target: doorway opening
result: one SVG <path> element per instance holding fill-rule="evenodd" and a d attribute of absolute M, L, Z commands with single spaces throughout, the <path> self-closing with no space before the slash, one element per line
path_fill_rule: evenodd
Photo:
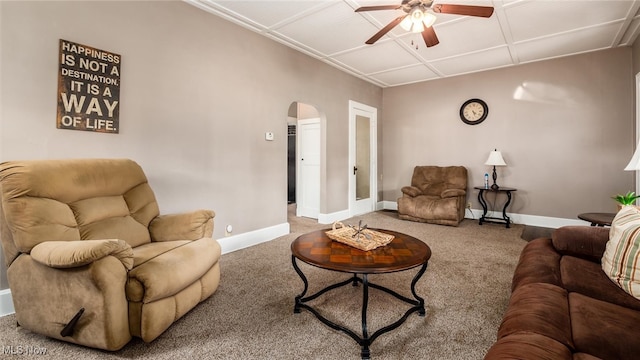
<path fill-rule="evenodd" d="M 321 134 L 320 113 L 316 107 L 312 105 L 298 102 L 294 102 L 289 106 L 287 122 L 287 132 L 288 136 L 287 149 L 288 175 L 287 193 L 288 211 L 289 216 L 305 217 L 318 220 L 320 209 L 320 199 L 321 177 L 320 173 L 321 151 Z"/>

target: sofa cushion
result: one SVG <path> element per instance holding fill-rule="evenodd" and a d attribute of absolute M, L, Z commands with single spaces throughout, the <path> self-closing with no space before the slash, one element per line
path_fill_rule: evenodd
<path fill-rule="evenodd" d="M 613 304 L 591 298 L 578 293 L 570 293 L 569 298 L 571 321 L 571 329 L 576 351 L 590 354 L 603 359 L 629 360 L 638 358 L 640 351 L 640 326 L 640 312 Z"/>
<path fill-rule="evenodd" d="M 571 321 L 569 315 L 569 308 L 566 290 L 556 285 L 541 283 L 533 283 L 518 287 L 511 295 L 508 307 L 498 332 L 498 338 L 520 333 L 534 333 L 546 336 L 562 344 L 570 349 L 573 349 L 573 342 L 571 336 Z"/>
<path fill-rule="evenodd" d="M 512 291 L 523 285 L 533 283 L 547 283 L 561 286 L 560 262 L 561 256 L 557 253 L 552 245 L 551 239 L 547 238 L 540 238 L 531 241 L 525 246 L 520 255 L 519 261 L 514 273 L 512 283 Z"/>
<path fill-rule="evenodd" d="M 546 336 L 534 333 L 526 332 L 511 335 L 501 338 L 490 348 L 485 357 L 495 360 L 512 360 L 516 359 L 523 360 L 538 360 L 542 359 L 555 360 L 573 360 L 571 351 L 564 345 Z"/>
<path fill-rule="evenodd" d="M 147 303 L 174 295 L 193 283 L 200 278 L 216 264 L 220 257 L 221 253 L 220 245 L 214 240 L 210 238 L 203 238 L 195 241 L 177 241 L 176 246 L 170 249 L 171 242 L 156 242 L 134 248 L 134 259 L 137 265 L 129 272 L 129 280 L 126 287 L 127 300 Z M 152 249 L 154 247 L 160 247 L 159 251 Z M 146 252 L 145 256 L 140 256 L 141 252 Z"/>
<path fill-rule="evenodd" d="M 612 223 L 610 231 L 610 238 L 607 243 L 605 252 L 602 258 L 602 268 L 611 280 L 625 291 L 635 297 L 640 299 L 640 212 L 635 206 L 624 206 L 616 215 Z"/>
<path fill-rule="evenodd" d="M 603 255 L 607 243 L 609 239 L 609 228 L 601 227 L 577 226 L 564 226 L 553 231 L 552 236 L 553 247 L 562 255 L 569 255 L 582 258 L 599 263 Z"/>
<path fill-rule="evenodd" d="M 594 262 L 571 256 L 563 256 L 561 260 L 560 265 L 563 287 L 570 292 L 577 292 L 590 297 L 622 306 L 640 311 L 640 301 L 627 293 L 611 281 L 603 271 L 599 263 Z"/>

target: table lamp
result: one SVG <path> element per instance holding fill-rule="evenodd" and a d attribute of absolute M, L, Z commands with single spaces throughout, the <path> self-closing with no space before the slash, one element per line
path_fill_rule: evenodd
<path fill-rule="evenodd" d="M 496 190 L 500 189 L 496 182 L 497 179 L 496 166 L 506 166 L 506 164 L 503 158 L 502 157 L 501 152 L 496 149 L 493 150 L 495 151 L 491 151 L 489 156 L 485 164 L 486 165 L 493 166 L 493 172 L 492 176 L 493 180 L 493 185 L 491 185 L 491 189 Z"/>

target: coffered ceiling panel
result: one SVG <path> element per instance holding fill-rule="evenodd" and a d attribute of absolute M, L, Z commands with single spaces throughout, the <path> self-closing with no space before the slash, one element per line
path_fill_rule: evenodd
<path fill-rule="evenodd" d="M 532 1 L 515 3 L 511 6 L 505 7 L 504 11 L 507 17 L 513 38 L 515 42 L 551 35 L 559 34 L 577 29 L 590 27 L 611 22 L 625 20 L 633 4 L 633 1 L 610 0 L 606 1 L 575 1 L 571 0 L 559 1 Z"/>
<path fill-rule="evenodd" d="M 364 45 L 366 41 L 395 18 L 406 15 L 403 9 L 360 12 L 354 10 L 362 6 L 385 5 L 400 5 L 403 0 L 184 0 L 190 4 L 298 50 L 351 74 L 382 87 L 395 86 L 436 79 L 604 49 L 632 45 L 640 32 L 640 0 L 434 0 L 431 6 L 439 4 L 454 4 L 494 6 L 494 13 L 488 18 L 435 13 L 437 19 L 433 27 L 440 42 L 431 48 L 426 46 L 421 35 L 408 32 L 397 26 L 384 35 L 374 45 Z M 428 6 L 430 0 L 420 0 Z"/>
<path fill-rule="evenodd" d="M 431 63 L 438 72 L 444 76 L 449 76 L 459 74 L 469 73 L 498 68 L 507 66 L 511 64 L 511 59 L 508 48 L 505 45 L 499 48 L 488 49 L 478 52 L 441 60 L 438 60 Z"/>
<path fill-rule="evenodd" d="M 619 28 L 619 24 L 609 24 L 604 26 L 588 28 L 556 35 L 550 38 L 539 38 L 534 40 L 516 44 L 514 46 L 521 62 L 529 62 L 541 59 L 563 56 L 586 52 L 593 50 L 610 48 Z"/>
<path fill-rule="evenodd" d="M 368 38 L 370 34 L 376 32 L 377 28 L 361 16 L 353 16 L 353 9 L 344 2 L 335 2 L 330 6 L 316 12 L 273 30 L 273 34 L 280 34 L 287 38 L 302 44 L 318 52 L 323 55 L 328 55 L 354 48 L 363 46 L 364 43 L 363 38 Z M 344 34 L 349 34 L 349 36 L 344 36 Z"/>
<path fill-rule="evenodd" d="M 393 84 L 411 83 L 429 80 L 440 77 L 439 75 L 423 65 L 421 64 L 398 69 L 369 75 L 372 78 L 382 83 Z"/>
<path fill-rule="evenodd" d="M 367 74 L 389 70 L 418 63 L 418 59 L 396 42 L 392 41 L 388 41 L 372 46 L 363 47 L 356 51 L 340 54 L 333 56 L 335 60 L 361 72 Z M 366 64 L 362 62 L 363 57 L 369 59 Z M 389 54 L 394 54 L 394 56 L 389 56 Z"/>

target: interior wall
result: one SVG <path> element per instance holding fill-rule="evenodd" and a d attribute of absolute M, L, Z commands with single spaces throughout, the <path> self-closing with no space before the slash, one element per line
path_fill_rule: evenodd
<path fill-rule="evenodd" d="M 581 212 L 614 212 L 616 208 L 611 196 L 633 189 L 633 174 L 623 170 L 633 153 L 634 144 L 633 123 L 634 116 L 632 54 L 630 47 L 602 51 L 406 86 L 383 89 L 383 151 L 384 200 L 395 201 L 401 195 L 400 188 L 409 184 L 414 165 L 463 165 L 469 169 L 468 199 L 476 210 L 480 208 L 473 186 L 482 186 L 484 174 L 491 170 L 485 163 L 490 151 L 496 148 L 501 151 L 507 166 L 498 169 L 498 185 L 518 188 L 509 211 L 513 213 L 573 219 Z M 460 105 L 469 98 L 481 98 L 489 104 L 489 116 L 483 123 L 469 126 L 459 119 Z"/>
<path fill-rule="evenodd" d="M 284 125 L 292 102 L 299 101 L 316 106 L 326 118 L 323 135 L 326 140 L 322 175 L 321 212 L 329 213 L 346 210 L 348 205 L 348 101 L 353 100 L 381 108 L 383 92 L 380 88 L 312 58 L 183 2 L 171 1 L 36 1 L 14 2 L 0 1 L 0 92 L 0 160 L 94 157 L 124 157 L 134 159 L 143 167 L 155 192 L 162 214 L 204 208 L 216 211 L 214 238 L 224 237 L 224 226 L 231 223 L 235 235 L 287 223 L 287 131 Z M 120 105 L 120 134 L 108 134 L 55 129 L 59 38 L 122 55 Z M 264 141 L 267 130 L 275 134 L 275 141 Z"/>

